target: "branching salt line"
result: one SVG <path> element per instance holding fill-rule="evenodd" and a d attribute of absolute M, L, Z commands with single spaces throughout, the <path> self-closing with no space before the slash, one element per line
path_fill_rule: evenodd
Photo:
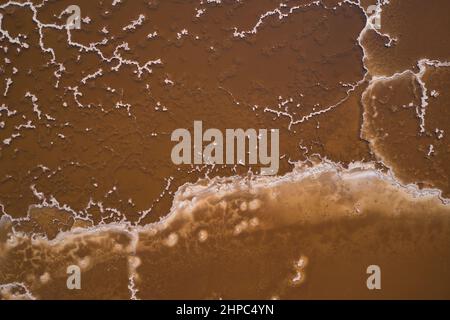
<path fill-rule="evenodd" d="M 122 28 L 123 31 L 134 30 L 139 26 L 142 25 L 145 20 L 145 15 L 141 14 L 140 14 L 138 18 L 135 20 L 134 20 L 128 25 Z"/>

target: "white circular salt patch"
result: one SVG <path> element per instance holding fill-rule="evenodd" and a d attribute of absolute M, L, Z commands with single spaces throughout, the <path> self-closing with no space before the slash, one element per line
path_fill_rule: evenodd
<path fill-rule="evenodd" d="M 259 225 L 259 223 L 260 223 L 258 218 L 255 217 L 251 219 L 249 223 L 250 223 L 250 226 L 255 227 Z"/>
<path fill-rule="evenodd" d="M 47 272 L 46 272 L 40 276 L 40 282 L 44 284 L 48 283 L 50 279 L 50 274 Z"/>
<path fill-rule="evenodd" d="M 200 232 L 199 230 L 198 237 L 199 241 L 202 242 L 206 241 L 208 237 L 208 232 L 205 230 L 201 230 Z"/>
<path fill-rule="evenodd" d="M 132 268 L 135 269 L 140 266 L 141 262 L 141 259 L 139 257 L 135 256 L 131 256 L 130 258 L 129 256 L 129 263 Z"/>
<path fill-rule="evenodd" d="M 234 234 L 237 235 L 238 235 L 243 231 L 248 228 L 248 223 L 247 221 L 243 221 L 241 222 L 235 226 L 234 230 Z"/>
<path fill-rule="evenodd" d="M 261 201 L 259 199 L 255 199 L 251 201 L 250 201 L 248 205 L 249 206 L 249 210 L 253 211 L 259 209 L 261 206 Z"/>
<path fill-rule="evenodd" d="M 89 267 L 91 261 L 90 257 L 87 256 L 82 259 L 81 258 L 78 262 L 78 266 L 82 269 L 85 269 Z"/>
<path fill-rule="evenodd" d="M 170 247 L 172 247 L 176 245 L 178 241 L 179 236 L 175 233 L 171 233 L 167 238 L 165 241 L 165 244 Z"/>

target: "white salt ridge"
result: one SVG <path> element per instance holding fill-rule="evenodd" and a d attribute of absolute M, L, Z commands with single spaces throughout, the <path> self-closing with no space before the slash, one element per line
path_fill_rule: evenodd
<path fill-rule="evenodd" d="M 433 145 L 429 145 L 429 150 L 427 154 L 428 158 L 429 157 L 434 154 L 435 150 L 434 152 L 434 147 Z"/>
<path fill-rule="evenodd" d="M 13 82 L 11 78 L 6 78 L 6 84 L 5 89 L 3 95 L 5 98 L 7 95 L 11 84 L 13 84 Z"/>
<path fill-rule="evenodd" d="M 190 34 L 189 33 L 187 29 L 182 29 L 181 31 L 177 33 L 177 39 L 181 39 L 182 37 L 182 36 Z"/>
<path fill-rule="evenodd" d="M 273 9 L 266 12 L 261 15 L 259 19 L 251 30 L 242 31 L 238 31 L 238 28 L 234 27 L 233 37 L 244 38 L 248 35 L 256 34 L 266 18 L 274 15 L 278 15 L 278 19 L 281 20 L 287 17 L 291 14 L 296 10 L 309 7 L 314 5 L 317 6 L 321 5 L 320 1 L 313 1 L 304 5 L 291 7 L 287 13 L 282 13 L 282 9 L 288 7 L 282 3 L 279 4 L 278 8 Z"/>
<path fill-rule="evenodd" d="M 135 20 L 134 20 L 128 25 L 124 27 L 123 26 L 123 31 L 134 30 L 139 26 L 142 25 L 146 18 L 145 15 L 141 14 L 140 14 L 138 18 Z"/>
<path fill-rule="evenodd" d="M 147 36 L 148 39 L 152 39 L 158 36 L 158 32 L 156 31 L 152 32 L 154 33 L 149 33 Z"/>
<path fill-rule="evenodd" d="M 2 26 L 3 20 L 3 14 L 0 13 L 0 40 L 2 40 L 6 38 L 9 43 L 14 44 L 16 44 L 25 49 L 29 49 L 29 44 L 26 43 L 21 41 L 20 37 L 24 38 L 24 36 L 19 34 L 19 36 L 15 37 L 16 38 L 11 37 L 8 31 L 3 29 L 3 24 Z M 0 6 L 2 9 L 7 7 L 11 1 L 7 3 L 4 3 L 6 4 Z"/>
<path fill-rule="evenodd" d="M 443 138 L 444 136 L 444 130 L 441 130 L 437 128 L 436 127 L 435 132 L 437 136 L 438 141 L 439 140 Z"/>
<path fill-rule="evenodd" d="M 203 15 L 206 11 L 207 10 L 203 8 L 201 9 L 197 9 L 196 7 L 196 16 L 194 17 L 198 18 Z"/>
<path fill-rule="evenodd" d="M 94 79 L 98 77 L 103 75 L 103 69 L 101 68 L 99 68 L 96 72 L 88 75 L 81 80 L 81 81 L 84 85 L 89 80 Z"/>

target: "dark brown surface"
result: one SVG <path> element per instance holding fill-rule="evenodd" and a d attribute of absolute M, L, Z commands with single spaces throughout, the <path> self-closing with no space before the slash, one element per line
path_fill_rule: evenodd
<path fill-rule="evenodd" d="M 196 1 L 123 1 L 113 6 L 113 1 L 77 1 L 84 19 L 80 30 L 65 31 L 65 15 L 58 17 L 72 2 L 58 1 L 7 4 L 0 0 L 1 27 L 0 42 L 0 210 L 0 297 L 73 298 L 376 298 L 450 298 L 450 235 L 448 199 L 450 192 L 449 72 L 448 1 L 393 0 L 382 6 L 381 29 L 376 32 L 367 27 L 364 9 L 378 1 L 361 1 L 361 5 L 333 0 L 280 2 L 268 0 L 223 1 L 219 4 Z M 187 182 L 202 187 L 215 177 L 232 177 L 246 186 L 259 179 L 247 173 L 259 171 L 257 166 L 176 166 L 170 160 L 172 130 L 193 127 L 193 120 L 201 120 L 207 128 L 275 128 L 280 130 L 280 172 L 281 186 L 268 185 L 278 178 L 269 179 L 254 193 L 231 186 L 232 193 L 221 198 L 207 187 L 207 196 L 197 193 L 206 203 L 220 200 L 227 209 L 197 207 L 193 199 L 183 199 L 199 212 L 210 212 L 210 216 L 181 222 L 182 212 L 173 196 L 182 197 Z M 253 214 L 269 226 L 238 236 L 232 235 L 243 213 L 230 210 L 245 198 L 251 199 L 264 193 L 264 206 Z M 86 255 L 91 257 L 83 272 L 83 289 L 69 292 L 65 286 L 67 265 L 80 263 Z M 383 269 L 383 291 L 367 291 L 365 268 L 378 263 Z M 361 174 L 355 178 L 362 187 L 348 191 L 346 182 L 334 176 L 336 169 L 342 176 L 353 162 L 359 162 Z M 292 286 L 293 264 L 302 255 L 308 258 L 305 281 Z M 313 182 L 300 179 L 315 162 L 321 174 Z M 371 203 L 355 219 L 346 215 L 362 202 Z M 144 14 L 143 22 L 130 31 L 123 28 Z M 164 230 L 156 223 L 165 216 L 169 221 Z M 198 232 L 207 230 L 208 240 L 200 242 Z M 289 221 L 286 225 L 274 224 L 272 220 Z M 379 178 L 369 178 L 377 167 Z M 178 236 L 175 247 L 166 246 Z M 207 10 L 196 18 L 198 8 Z M 298 181 L 288 188 L 291 178 Z M 300 222 L 294 218 L 308 216 Z"/>

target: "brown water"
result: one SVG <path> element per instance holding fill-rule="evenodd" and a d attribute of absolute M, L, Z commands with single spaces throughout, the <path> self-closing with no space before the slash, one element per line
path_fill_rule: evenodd
<path fill-rule="evenodd" d="M 161 299 L 172 298 L 287 298 L 291 299 L 326 298 L 450 298 L 450 208 L 448 202 L 450 191 L 449 95 L 447 91 L 449 82 L 448 1 L 392 1 L 381 5 L 381 29 L 371 29 L 365 9 L 378 1 L 287 1 L 282 4 L 269 0 L 205 2 L 197 1 L 78 1 L 83 19 L 80 30 L 65 30 L 66 15 L 58 16 L 71 2 L 0 2 L 1 23 L 0 36 L 0 212 L 0 293 L 2 298 L 121 298 Z M 257 177 L 258 166 L 194 165 L 175 166 L 170 160 L 172 131 L 178 128 L 192 129 L 194 120 L 201 120 L 209 128 L 275 128 L 280 130 L 280 169 L 276 177 Z M 66 267 L 75 264 L 82 268 L 82 290 L 66 289 Z M 368 290 L 366 268 L 375 264 L 382 269 L 382 290 Z"/>

